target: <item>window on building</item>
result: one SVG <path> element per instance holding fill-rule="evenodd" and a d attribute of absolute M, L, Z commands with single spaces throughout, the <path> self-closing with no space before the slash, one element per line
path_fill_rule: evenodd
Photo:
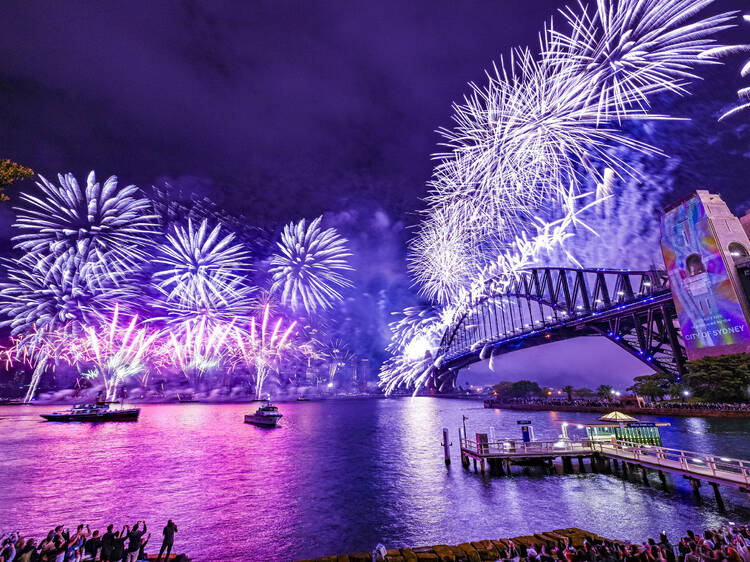
<path fill-rule="evenodd" d="M 693 276 L 705 273 L 706 269 L 699 254 L 692 254 L 687 257 L 686 261 L 686 265 L 688 272 L 688 276 Z"/>
<path fill-rule="evenodd" d="M 745 247 L 741 244 L 737 242 L 731 242 L 728 247 L 729 252 L 734 261 L 746 258 L 750 255 Z"/>

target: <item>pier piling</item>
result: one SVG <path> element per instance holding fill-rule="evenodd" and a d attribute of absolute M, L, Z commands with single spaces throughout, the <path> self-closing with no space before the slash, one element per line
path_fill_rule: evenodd
<path fill-rule="evenodd" d="M 649 486 L 648 475 L 647 470 L 646 468 L 642 466 L 641 471 L 643 482 L 645 486 Z"/>
<path fill-rule="evenodd" d="M 701 481 L 695 478 L 694 478 L 687 476 L 682 476 L 685 478 L 689 481 L 692 488 L 693 494 L 698 498 L 700 498 L 700 493 Z"/>
<path fill-rule="evenodd" d="M 442 444 L 444 449 L 444 453 L 445 465 L 448 466 L 451 464 L 450 451 L 450 445 L 448 432 L 448 428 L 443 428 L 443 440 Z"/>
<path fill-rule="evenodd" d="M 585 473 L 585 467 L 582 455 L 577 457 L 578 461 L 579 471 L 581 473 Z"/>
<path fill-rule="evenodd" d="M 724 503 L 721 495 L 719 490 L 719 486 L 717 483 L 711 482 L 711 485 L 713 489 L 717 505 L 720 511 L 726 511 Z"/>
<path fill-rule="evenodd" d="M 658 475 L 662 485 L 666 490 L 667 485 L 665 473 L 662 471 L 658 471 Z"/>

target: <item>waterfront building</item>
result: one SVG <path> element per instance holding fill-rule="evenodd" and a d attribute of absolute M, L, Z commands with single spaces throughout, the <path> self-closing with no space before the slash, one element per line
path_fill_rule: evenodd
<path fill-rule="evenodd" d="M 704 357 L 733 353 L 750 352 L 750 340 L 748 295 L 750 291 L 750 279 L 743 281 L 746 276 L 744 272 L 750 261 L 750 241 L 744 226 L 750 225 L 750 219 L 743 224 L 729 209 L 719 195 L 699 190 L 693 194 L 667 208 L 661 219 L 661 247 L 688 359 L 693 360 Z"/>

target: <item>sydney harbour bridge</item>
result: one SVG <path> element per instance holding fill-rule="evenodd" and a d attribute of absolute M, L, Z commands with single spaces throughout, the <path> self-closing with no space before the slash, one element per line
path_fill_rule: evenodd
<path fill-rule="evenodd" d="M 547 343 L 584 336 L 600 336 L 606 338 L 656 371 L 679 379 L 684 372 L 686 356 L 671 290 L 665 270 L 635 271 L 604 269 L 537 267 L 523 271 L 512 285 L 503 292 L 478 299 L 448 328 L 440 344 L 440 353 L 443 359 L 436 374 L 438 386 L 454 382 L 460 368 L 491 357 Z"/>

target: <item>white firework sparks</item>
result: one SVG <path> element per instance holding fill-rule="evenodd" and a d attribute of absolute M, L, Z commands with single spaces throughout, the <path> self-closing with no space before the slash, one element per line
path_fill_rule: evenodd
<path fill-rule="evenodd" d="M 107 400 L 114 400 L 119 386 L 128 378 L 141 374 L 145 374 L 141 381 L 146 384 L 148 373 L 147 362 L 154 349 L 154 342 L 160 335 L 159 331 L 138 325 L 138 315 L 121 325 L 119 306 L 116 305 L 111 318 L 96 327 L 90 326 L 85 329 L 86 334 L 85 341 L 87 350 L 86 359 L 95 365 L 94 371 L 101 376 L 105 385 Z M 83 375 L 92 379 L 90 371 Z"/>
<path fill-rule="evenodd" d="M 103 274 L 120 277 L 144 258 L 144 249 L 150 242 L 157 225 L 157 217 L 153 214 L 150 201 L 142 196 L 136 186 L 119 186 L 116 176 L 111 176 L 102 185 L 97 181 L 93 171 L 88 175 L 85 187 L 80 185 L 72 174 L 58 175 L 59 186 L 40 176 L 37 185 L 41 191 L 41 195 L 23 193 L 19 196 L 25 205 L 17 208 L 17 220 L 14 226 L 24 233 L 14 237 L 15 248 L 37 256 L 44 268 L 50 268 L 65 259 L 66 265 L 81 269 L 82 263 L 100 279 Z"/>
<path fill-rule="evenodd" d="M 729 118 L 744 112 L 750 110 L 750 87 L 745 87 L 738 90 L 737 93 L 739 104 L 721 115 L 718 120 L 722 121 Z M 706 54 L 711 57 L 734 55 L 734 54 L 750 52 L 750 45 L 737 45 L 739 46 L 721 47 L 711 50 Z M 750 76 L 750 60 L 746 60 L 741 68 L 740 75 L 743 78 Z M 744 23 L 750 23 L 750 13 L 743 16 Z"/>
<path fill-rule="evenodd" d="M 379 376 L 379 384 L 388 395 L 400 388 L 413 388 L 415 393 L 426 383 L 433 372 L 434 362 L 444 331 L 450 324 L 453 312 L 451 309 L 441 309 L 429 307 L 408 307 L 397 315 L 401 317 L 389 325 L 392 335 L 388 350 L 392 357 L 382 364 Z"/>
<path fill-rule="evenodd" d="M 452 222 L 450 213 L 438 211 L 423 222 L 417 235 L 411 242 L 408 257 L 408 267 L 421 293 L 432 300 L 444 304 L 456 299 L 461 289 L 466 287 L 478 266 L 476 262 L 473 242 L 464 225 Z"/>
<path fill-rule="evenodd" d="M 0 314 L 7 319 L 1 324 L 10 326 L 13 335 L 36 333 L 45 334 L 60 330 L 75 332 L 94 319 L 99 311 L 108 308 L 112 300 L 118 297 L 126 297 L 128 293 L 125 287 L 112 283 L 108 276 L 104 276 L 97 282 L 92 284 L 90 271 L 70 264 L 75 258 L 69 254 L 59 258 L 46 269 L 38 260 L 36 254 L 30 254 L 10 264 L 8 268 L 8 281 L 0 284 Z"/>
<path fill-rule="evenodd" d="M 160 246 L 158 256 L 153 260 L 158 269 L 153 276 L 156 287 L 163 297 L 156 305 L 166 312 L 165 316 L 170 323 L 179 322 L 193 323 L 203 317 L 211 322 L 225 322 L 235 318 L 248 317 L 253 303 L 252 294 L 255 288 L 250 286 L 245 275 L 249 268 L 249 256 L 241 244 L 235 242 L 234 233 L 222 234 L 220 225 L 210 228 L 205 218 L 197 229 L 189 218 L 187 228 L 176 226 L 166 237 L 166 242 Z"/>
<path fill-rule="evenodd" d="M 342 273 L 353 269 L 346 259 L 352 255 L 346 244 L 347 240 L 340 236 L 334 228 L 323 230 L 320 225 L 322 217 L 318 217 L 308 224 L 305 219 L 285 226 L 282 235 L 282 240 L 278 245 L 280 252 L 274 254 L 269 271 L 273 279 L 272 291 L 281 293 L 282 303 L 290 305 L 295 312 L 303 309 L 309 314 L 331 308 L 335 302 L 340 301 L 342 297 L 338 289 L 352 286 L 351 281 Z"/>
<path fill-rule="evenodd" d="M 291 342 L 291 337 L 297 325 L 296 320 L 283 329 L 283 318 L 278 318 L 274 323 L 270 318 L 270 307 L 266 304 L 259 327 L 254 316 L 252 319 L 249 331 L 245 333 L 236 327 L 233 331 L 237 345 L 237 352 L 242 362 L 248 367 L 254 369 L 255 390 L 257 399 L 261 399 L 263 385 L 271 371 L 277 371 Z"/>
<path fill-rule="evenodd" d="M 211 370 L 218 368 L 226 359 L 229 352 L 226 343 L 234 328 L 234 322 L 211 326 L 204 317 L 196 321 L 183 324 L 179 331 L 169 331 L 168 336 L 168 347 L 171 351 L 171 363 L 177 364 L 187 379 L 195 381 Z"/>
<path fill-rule="evenodd" d="M 713 36 L 730 25 L 733 15 L 727 13 L 691 20 L 713 0 L 600 0 L 593 11 L 581 5 L 562 11 L 567 33 L 549 25 L 541 35 L 538 57 L 526 49 L 514 50 L 509 60 L 487 74 L 487 86 L 471 85 L 472 93 L 454 107 L 454 128 L 440 130 L 447 151 L 438 155 L 428 200 L 431 216 L 412 246 L 411 265 L 424 294 L 443 302 L 456 293 L 457 280 L 476 277 L 494 254 L 510 251 L 521 233 L 535 231 L 541 217 L 558 215 L 571 190 L 578 194 L 584 178 L 591 177 L 601 184 L 636 173 L 611 148 L 626 147 L 645 154 L 658 154 L 658 149 L 624 135 L 618 128 L 623 121 L 638 119 L 665 119 L 669 117 L 650 113 L 649 100 L 660 92 L 684 93 L 697 65 L 716 62 Z M 446 274 L 433 264 L 446 259 L 459 268 L 446 284 Z M 455 255 L 468 240 L 472 246 L 463 260 Z M 452 233 L 450 225 L 459 225 L 464 235 Z M 434 236 L 435 224 L 443 224 L 442 233 Z M 466 264 L 475 269 L 467 275 Z"/>

